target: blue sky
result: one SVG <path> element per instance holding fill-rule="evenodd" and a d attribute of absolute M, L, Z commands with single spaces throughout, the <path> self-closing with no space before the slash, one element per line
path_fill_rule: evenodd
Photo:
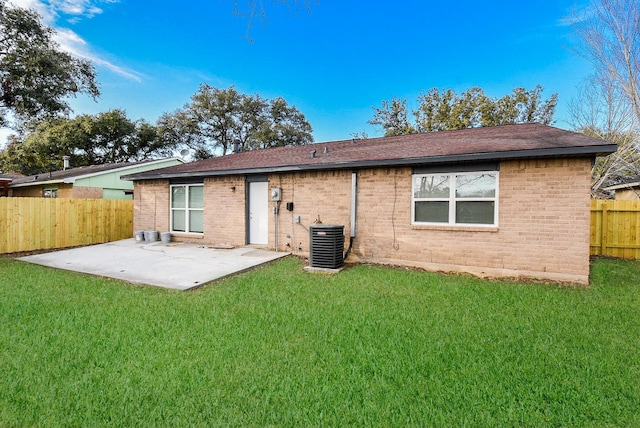
<path fill-rule="evenodd" d="M 171 112 L 183 106 L 202 82 L 224 89 L 232 85 L 241 92 L 269 98 L 281 96 L 304 113 L 314 129 L 314 137 L 317 142 L 351 138 L 352 134 L 366 132 L 369 137 L 382 136 L 382 130 L 367 124 L 373 115 L 373 107 L 394 97 L 406 98 L 409 109 L 415 108 L 418 95 L 433 87 L 450 88 L 460 92 L 474 86 L 482 87 L 488 95 L 499 97 L 520 86 L 530 89 L 539 84 L 545 88 L 543 95 L 560 94 L 555 126 L 569 128 L 567 107 L 576 94 L 576 88 L 591 71 L 590 65 L 569 50 L 574 42 L 567 20 L 573 9 L 583 7 L 587 0 L 459 2 L 396 1 L 388 2 L 321 0 L 308 11 L 294 4 L 290 7 L 264 0 L 268 18 L 254 21 L 250 30 L 248 18 L 233 16 L 233 0 L 184 1 L 84 0 L 11 0 L 14 4 L 38 10 L 46 23 L 57 29 L 60 43 L 65 49 L 95 61 L 102 94 L 97 102 L 83 96 L 71 101 L 75 114 L 93 114 L 116 108 L 125 109 L 130 119 L 145 119 L 153 124 L 163 112 Z"/>

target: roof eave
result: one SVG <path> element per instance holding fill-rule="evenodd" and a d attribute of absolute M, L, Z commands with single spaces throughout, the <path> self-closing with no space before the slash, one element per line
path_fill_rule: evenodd
<path fill-rule="evenodd" d="M 603 190 L 607 191 L 625 189 L 629 189 L 629 190 L 640 187 L 640 181 L 635 181 L 637 182 L 632 182 L 615 185 L 603 188 Z"/>
<path fill-rule="evenodd" d="M 132 165 L 129 165 L 120 167 L 116 167 L 112 169 L 101 171 L 83 174 L 66 178 L 63 182 L 68 184 L 73 183 L 79 179 L 84 179 L 93 177 L 98 176 L 110 174 L 128 170 L 138 168 L 142 166 L 155 165 L 155 164 L 164 163 L 176 160 L 184 164 L 184 160 L 180 158 L 176 157 L 171 157 L 173 158 L 168 158 L 152 160 L 147 162 L 137 162 Z"/>
<path fill-rule="evenodd" d="M 19 183 L 12 183 L 8 186 L 12 188 L 27 187 L 41 185 L 58 184 L 63 183 L 65 182 L 61 179 L 57 179 L 55 180 L 39 181 L 35 181 Z"/>
<path fill-rule="evenodd" d="M 361 161 L 324 163 L 320 164 L 291 165 L 220 170 L 197 171 L 174 173 L 143 173 L 121 176 L 123 180 L 137 181 L 142 180 L 181 178 L 188 177 L 200 177 L 230 175 L 241 175 L 322 170 L 337 169 L 353 169 L 375 167 L 407 166 L 440 163 L 453 163 L 521 159 L 560 157 L 594 157 L 614 153 L 617 149 L 617 144 L 590 146 L 513 151 L 450 155 L 395 159 L 369 160 Z"/>

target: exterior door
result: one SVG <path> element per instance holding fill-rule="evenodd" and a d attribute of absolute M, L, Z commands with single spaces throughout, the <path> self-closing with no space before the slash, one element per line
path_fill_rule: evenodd
<path fill-rule="evenodd" d="M 248 214 L 249 218 L 249 229 L 248 233 L 249 239 L 249 244 L 268 245 L 268 209 L 269 205 L 268 196 L 268 182 L 249 182 L 249 210 Z"/>

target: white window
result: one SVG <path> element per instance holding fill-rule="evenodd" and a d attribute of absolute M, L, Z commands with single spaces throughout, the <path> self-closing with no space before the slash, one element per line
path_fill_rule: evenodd
<path fill-rule="evenodd" d="M 488 171 L 486 172 L 443 173 L 435 174 L 414 174 L 412 189 L 412 224 L 476 225 L 489 226 L 497 226 L 498 210 L 498 181 L 499 175 L 497 171 Z"/>
<path fill-rule="evenodd" d="M 204 201 L 204 186 L 201 184 L 192 184 L 190 185 L 174 185 L 170 186 L 171 196 L 171 231 L 174 232 L 200 233 L 204 233 L 204 219 L 203 215 Z"/>
<path fill-rule="evenodd" d="M 58 189 L 56 188 L 45 188 L 43 191 L 43 197 L 46 198 L 57 198 L 58 196 Z"/>

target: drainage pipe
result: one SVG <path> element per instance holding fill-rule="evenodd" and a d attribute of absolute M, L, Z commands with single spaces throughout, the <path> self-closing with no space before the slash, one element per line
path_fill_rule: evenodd
<path fill-rule="evenodd" d="M 273 208 L 274 218 L 275 228 L 274 226 L 275 232 L 275 240 L 274 238 L 275 244 L 275 251 L 277 254 L 278 250 L 278 220 L 279 208 L 280 202 L 279 201 L 274 204 Z"/>
<path fill-rule="evenodd" d="M 350 222 L 350 235 L 349 246 L 343 258 L 344 261 L 349 255 L 352 249 L 353 241 L 356 236 L 357 220 L 357 172 L 353 171 L 352 174 L 351 199 Z"/>

